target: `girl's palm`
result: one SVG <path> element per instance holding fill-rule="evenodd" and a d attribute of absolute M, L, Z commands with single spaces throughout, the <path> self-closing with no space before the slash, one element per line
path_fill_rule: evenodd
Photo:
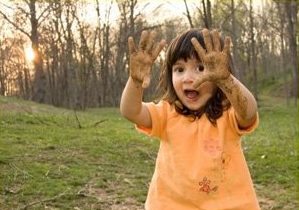
<path fill-rule="evenodd" d="M 202 31 L 206 47 L 206 50 L 200 45 L 196 38 L 192 38 L 191 41 L 201 60 L 204 66 L 204 70 L 201 75 L 196 81 L 194 85 L 195 88 L 199 87 L 203 82 L 207 81 L 211 81 L 216 83 L 221 80 L 228 78 L 230 74 L 229 67 L 230 42 L 230 38 L 226 37 L 224 41 L 224 46 L 222 52 L 221 50 L 220 37 L 218 31 L 214 30 L 211 32 L 212 38 L 211 40 L 210 32 L 206 28 Z M 212 42 L 213 39 L 213 44 Z"/>
<path fill-rule="evenodd" d="M 167 43 L 163 40 L 158 44 L 154 42 L 154 39 L 156 35 L 155 32 L 151 32 L 150 35 L 147 31 L 143 31 L 141 35 L 141 36 L 138 48 L 136 48 L 134 41 L 132 37 L 129 37 L 128 41 L 130 61 L 130 75 L 132 79 L 136 82 L 143 85 L 141 87 L 145 88 L 149 86 L 150 80 L 150 74 L 152 66 L 156 59 L 159 54 L 165 45 Z"/>

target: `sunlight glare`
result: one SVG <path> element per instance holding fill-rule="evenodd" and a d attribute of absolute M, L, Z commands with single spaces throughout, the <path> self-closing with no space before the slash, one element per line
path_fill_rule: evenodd
<path fill-rule="evenodd" d="M 28 46 L 24 48 L 26 60 L 29 62 L 33 62 L 35 55 L 35 54 L 31 46 Z"/>

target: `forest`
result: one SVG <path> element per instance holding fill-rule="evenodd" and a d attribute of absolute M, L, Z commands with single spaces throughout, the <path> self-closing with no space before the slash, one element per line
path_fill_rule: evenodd
<path fill-rule="evenodd" d="M 128 77 L 128 51 L 127 40 L 130 35 L 137 42 L 142 30 L 155 30 L 158 35 L 157 40 L 164 38 L 168 43 L 180 33 L 190 28 L 199 28 L 218 29 L 223 36 L 227 35 L 231 37 L 233 46 L 231 52 L 234 58 L 235 74 L 254 94 L 259 102 L 261 95 L 283 97 L 286 104 L 297 104 L 298 94 L 298 35 L 297 31 L 298 23 L 298 3 L 294 0 L 284 1 L 264 0 L 260 1 L 246 0 L 201 0 L 195 1 L 179 0 L 171 2 L 163 1 L 119 0 L 104 1 L 98 0 L 55 0 L 51 1 L 35 0 L 10 0 L 0 2 L 0 96 L 15 96 L 19 98 L 66 108 L 82 110 L 91 107 L 115 107 L 119 105 L 120 97 Z M 162 52 L 152 71 L 151 87 L 146 90 L 145 100 L 154 98 L 160 70 L 163 60 Z M 180 10 L 166 11 L 169 6 Z"/>

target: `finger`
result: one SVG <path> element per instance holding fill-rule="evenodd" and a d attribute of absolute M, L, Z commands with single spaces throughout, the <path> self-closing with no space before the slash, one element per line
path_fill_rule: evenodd
<path fill-rule="evenodd" d="M 146 48 L 146 46 L 148 38 L 149 35 L 147 31 L 142 31 L 140 40 L 139 45 L 139 49 L 141 50 L 145 50 Z"/>
<path fill-rule="evenodd" d="M 205 60 L 205 58 L 206 52 L 204 48 L 203 48 L 195 37 L 193 37 L 192 39 L 191 37 L 191 42 L 193 45 L 195 49 L 198 54 L 199 57 L 202 62 L 206 61 Z"/>
<path fill-rule="evenodd" d="M 218 52 L 222 51 L 221 50 L 220 37 L 220 36 L 218 31 L 216 30 L 212 30 L 212 33 L 211 31 L 213 41 L 214 49 L 215 50 Z"/>
<path fill-rule="evenodd" d="M 228 55 L 230 54 L 231 40 L 229 36 L 226 36 L 224 41 L 224 45 L 223 52 Z"/>
<path fill-rule="evenodd" d="M 150 53 L 152 49 L 154 44 L 154 40 L 156 36 L 156 34 L 153 30 L 149 35 L 149 36 L 146 47 L 146 52 Z"/>
<path fill-rule="evenodd" d="M 166 45 L 166 41 L 165 40 L 161 40 L 160 43 L 153 48 L 152 57 L 153 60 L 155 60 L 158 56 L 162 50 L 165 46 Z"/>
<path fill-rule="evenodd" d="M 212 42 L 209 30 L 207 29 L 203 29 L 202 32 L 204 40 L 204 41 L 206 48 L 207 52 L 211 52 L 213 49 Z"/>
<path fill-rule="evenodd" d="M 146 75 L 143 80 L 142 87 L 143 88 L 147 88 L 149 86 L 150 82 L 150 76 L 148 75 Z"/>
<path fill-rule="evenodd" d="M 136 47 L 134 42 L 133 37 L 129 37 L 128 40 L 128 41 L 129 54 L 132 54 L 137 52 Z"/>

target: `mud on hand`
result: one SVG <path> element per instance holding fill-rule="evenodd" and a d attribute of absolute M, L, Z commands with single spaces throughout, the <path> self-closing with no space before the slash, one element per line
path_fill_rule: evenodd
<path fill-rule="evenodd" d="M 152 67 L 156 59 L 166 43 L 166 40 L 161 40 L 158 44 L 154 40 L 157 34 L 154 32 L 148 33 L 147 31 L 143 31 L 141 35 L 140 42 L 137 48 L 134 42 L 133 37 L 128 37 L 129 55 L 130 59 L 129 63 L 130 71 L 130 76 L 136 84 L 142 84 L 142 88 L 148 88 L 150 81 L 150 75 Z"/>

